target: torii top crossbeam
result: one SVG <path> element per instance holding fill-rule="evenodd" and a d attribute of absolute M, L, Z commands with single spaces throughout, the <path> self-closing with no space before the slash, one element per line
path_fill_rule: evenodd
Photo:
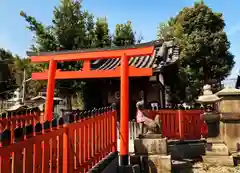
<path fill-rule="evenodd" d="M 73 79 L 96 78 L 101 78 L 120 77 L 121 82 L 120 99 L 120 110 L 121 114 L 120 119 L 120 157 L 121 165 L 128 165 L 128 147 L 129 139 L 128 134 L 129 129 L 128 125 L 129 107 L 129 77 L 138 76 L 152 76 L 152 68 L 137 68 L 129 65 L 129 61 L 128 61 L 130 57 L 152 55 L 154 48 L 153 44 L 146 43 L 133 46 L 120 48 L 110 49 L 100 49 L 80 51 L 55 52 L 49 53 L 27 53 L 31 58 L 31 62 L 36 63 L 49 62 L 49 67 L 48 71 L 42 72 L 37 72 L 32 74 L 32 80 L 48 80 L 47 91 L 47 96 L 45 108 L 45 115 L 47 120 L 51 121 L 52 119 L 53 102 L 55 83 L 55 79 Z M 104 59 L 112 59 L 114 58 L 121 58 L 121 63 L 120 68 L 118 67 L 112 70 L 91 70 L 91 60 Z M 80 59 L 84 61 L 82 70 L 76 71 L 61 71 L 56 68 L 57 67 L 56 63 L 66 61 L 80 61 Z"/>
<path fill-rule="evenodd" d="M 129 59 L 131 57 L 151 55 L 154 49 L 153 45 L 147 43 L 143 43 L 145 44 L 141 44 L 133 46 L 121 48 L 107 49 L 93 49 L 78 51 L 71 51 L 44 53 L 34 53 L 30 52 L 26 53 L 31 57 L 31 62 L 36 63 L 50 62 L 51 59 L 57 62 L 70 61 L 77 61 L 84 60 L 83 64 L 83 68 L 78 71 L 63 71 L 57 70 L 55 77 L 57 79 L 72 79 L 103 78 L 109 78 L 120 77 L 120 66 L 112 70 L 91 70 L 90 66 L 91 64 L 90 60 L 96 60 L 120 58 L 125 54 Z M 129 66 L 129 77 L 148 76 L 152 76 L 152 68 L 137 68 L 133 66 Z M 48 79 L 48 70 L 43 72 L 33 73 L 31 78 L 34 80 L 44 80 Z"/>

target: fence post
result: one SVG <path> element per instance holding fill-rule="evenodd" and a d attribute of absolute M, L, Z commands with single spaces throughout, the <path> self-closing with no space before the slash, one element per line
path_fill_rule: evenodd
<path fill-rule="evenodd" d="M 66 129 L 65 130 L 63 134 L 63 172 L 65 173 L 70 172 L 69 156 L 69 152 L 71 152 L 70 149 L 69 131 L 69 128 L 65 126 L 66 127 L 62 127 Z"/>
<path fill-rule="evenodd" d="M 112 130 L 112 141 L 113 143 L 112 148 L 112 152 L 116 152 L 117 150 L 117 114 L 116 110 L 113 110 L 112 113 L 112 128 L 111 126 Z"/>
<path fill-rule="evenodd" d="M 179 124 L 179 135 L 180 139 L 184 139 L 184 115 L 182 111 L 183 110 L 178 110 Z"/>

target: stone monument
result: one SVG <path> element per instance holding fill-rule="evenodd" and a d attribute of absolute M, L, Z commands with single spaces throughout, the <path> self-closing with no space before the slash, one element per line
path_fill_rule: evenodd
<path fill-rule="evenodd" d="M 240 89 L 230 88 L 225 88 L 217 93 L 215 94 L 222 98 L 219 104 L 219 109 L 221 117 L 221 125 L 223 136 L 224 143 L 226 144 L 229 150 L 230 154 L 238 160 L 240 159 Z"/>
<path fill-rule="evenodd" d="M 167 140 L 166 138 L 162 138 L 161 131 L 161 123 L 159 115 L 156 115 L 154 119 L 150 119 L 146 114 L 143 114 L 143 118 L 144 120 L 143 124 L 146 129 L 147 127 L 148 132 L 144 134 L 140 134 L 138 138 L 134 140 L 134 148 L 135 154 L 131 156 L 130 155 L 130 160 L 131 164 L 139 164 L 141 168 L 145 172 L 150 173 L 154 172 L 155 173 L 167 173 L 171 172 L 171 156 L 167 154 Z M 144 103 L 143 101 L 137 103 L 137 109 L 141 110 Z"/>
<path fill-rule="evenodd" d="M 231 165 L 233 165 L 233 158 L 234 157 L 230 156 L 229 151 L 227 146 L 224 142 L 223 134 L 223 130 L 220 124 L 221 117 L 219 112 L 218 111 L 218 104 L 221 99 L 216 95 L 213 94 L 211 90 L 211 86 L 206 84 L 203 88 L 203 95 L 199 97 L 197 101 L 203 105 L 204 107 L 204 112 L 202 116 L 206 123 L 208 127 L 208 134 L 205 152 L 205 156 L 203 156 L 203 161 L 210 164 Z"/>

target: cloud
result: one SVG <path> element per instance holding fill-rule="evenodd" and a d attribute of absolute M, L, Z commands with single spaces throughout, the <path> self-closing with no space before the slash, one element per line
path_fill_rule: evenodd
<path fill-rule="evenodd" d="M 229 28 L 231 29 L 227 30 L 227 32 L 226 32 L 228 35 L 229 36 L 233 35 L 239 32 L 240 30 L 240 23 L 239 23 L 235 25 Z"/>

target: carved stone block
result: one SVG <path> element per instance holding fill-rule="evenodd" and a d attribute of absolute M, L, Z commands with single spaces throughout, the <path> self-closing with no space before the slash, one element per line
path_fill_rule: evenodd
<path fill-rule="evenodd" d="M 203 158 L 203 162 L 211 165 L 215 165 L 230 166 L 234 166 L 234 161 L 232 156 L 211 156 L 207 155 L 202 157 Z"/>
<path fill-rule="evenodd" d="M 229 156 L 229 152 L 227 146 L 223 143 L 207 143 L 206 146 L 206 155 L 217 156 Z"/>
<path fill-rule="evenodd" d="M 144 156 L 143 156 L 142 160 L 142 164 L 143 166 L 144 172 L 149 173 L 170 173 L 172 168 L 171 157 L 170 155 L 166 156 L 160 155 L 152 155 L 146 156 L 148 155 Z"/>
<path fill-rule="evenodd" d="M 135 153 L 136 155 L 153 154 L 158 154 L 167 155 L 167 140 L 164 138 L 156 139 L 158 138 L 154 139 L 142 138 L 144 139 L 135 139 L 134 142 L 134 147 Z"/>

